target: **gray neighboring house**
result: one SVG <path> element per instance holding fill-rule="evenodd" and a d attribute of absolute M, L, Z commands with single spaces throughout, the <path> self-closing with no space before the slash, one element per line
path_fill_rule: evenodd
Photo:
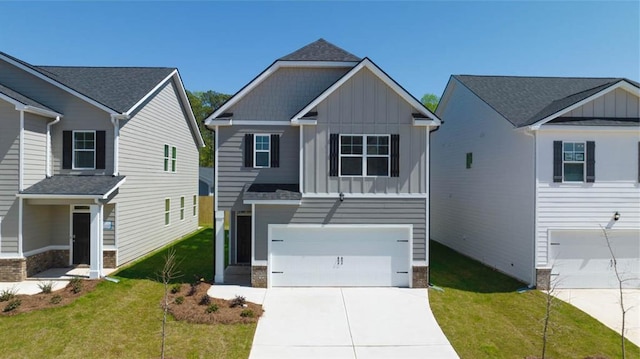
<path fill-rule="evenodd" d="M 199 167 L 199 196 L 212 196 L 214 192 L 214 171 L 213 167 Z"/>
<path fill-rule="evenodd" d="M 34 66 L 0 51 L 0 281 L 19 281 L 49 268 L 88 265 L 91 278 L 102 277 L 103 269 L 120 266 L 197 229 L 198 149 L 204 145 L 176 68 L 139 68 Z"/>
<path fill-rule="evenodd" d="M 640 117 L 640 83 L 624 78 L 582 78 L 455 75 L 451 77 L 435 113 L 446 123 L 432 135 L 431 180 L 431 238 L 538 288 L 615 288 L 619 285 L 614 273 L 613 262 L 601 228 L 606 229 L 616 255 L 618 268 L 627 280 L 626 286 L 640 288 Z"/>
<path fill-rule="evenodd" d="M 295 286 L 379 286 L 424 287 L 428 285 L 429 133 L 440 125 L 440 120 L 368 58 L 360 58 L 324 40 L 320 39 L 274 62 L 205 120 L 207 127 L 215 132 L 215 164 L 216 258 L 215 281 L 224 283 L 224 212 L 230 213 L 230 237 L 229 256 L 231 265 L 251 265 L 251 284 L 258 287 Z"/>

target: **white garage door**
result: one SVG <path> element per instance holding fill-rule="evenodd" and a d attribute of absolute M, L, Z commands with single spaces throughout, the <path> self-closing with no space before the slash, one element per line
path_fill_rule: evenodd
<path fill-rule="evenodd" d="M 550 259 L 552 263 L 552 286 L 555 282 L 557 288 L 616 288 L 618 284 L 615 274 L 612 258 L 602 231 L 598 230 L 559 230 L 550 232 Z M 608 230 L 607 234 L 616 258 L 617 267 L 623 279 L 630 279 L 624 283 L 625 287 L 640 288 L 640 230 Z"/>
<path fill-rule="evenodd" d="M 269 225 L 270 262 L 269 266 L 271 286 L 389 286 L 408 287 L 410 283 L 410 251 L 412 231 L 411 226 L 386 226 L 382 225 L 352 226 L 326 225 L 322 226 L 288 225 Z"/>

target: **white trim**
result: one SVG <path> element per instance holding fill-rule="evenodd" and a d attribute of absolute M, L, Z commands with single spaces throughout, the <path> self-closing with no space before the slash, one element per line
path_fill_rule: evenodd
<path fill-rule="evenodd" d="M 163 217 L 164 227 L 167 227 L 171 225 L 171 198 L 169 197 L 165 197 L 163 203 Z M 167 211 L 167 199 L 169 202 L 169 208 Z M 168 220 L 167 222 L 167 214 L 169 215 Z"/>
<path fill-rule="evenodd" d="M 251 204 L 251 256 L 250 260 L 251 262 L 251 266 L 254 266 L 254 262 L 256 261 L 255 256 L 255 221 L 256 219 L 255 204 Z"/>
<path fill-rule="evenodd" d="M 339 134 L 339 141 L 338 145 L 339 149 L 338 154 L 338 177 L 344 178 L 345 177 L 367 177 L 384 178 L 391 177 L 391 134 Z M 387 139 L 388 155 L 369 155 L 367 150 L 368 146 L 368 137 L 386 137 Z M 362 163 L 361 167 L 362 171 L 362 175 L 342 175 L 342 157 L 357 158 L 362 158 Z M 342 154 L 342 137 L 362 137 L 362 154 Z M 369 157 L 374 158 L 378 158 L 387 157 L 387 175 L 371 175 L 367 174 L 368 170 L 367 165 L 367 160 Z"/>
<path fill-rule="evenodd" d="M 586 183 L 587 171 L 587 141 L 566 141 L 562 140 L 562 150 L 561 152 L 562 156 L 561 160 L 562 166 L 562 183 Z M 570 143 L 574 145 L 578 144 L 582 144 L 584 149 L 583 152 L 583 160 L 579 161 L 575 160 L 571 161 L 566 161 L 564 158 L 564 154 L 565 152 L 564 147 L 565 143 Z M 582 164 L 582 180 L 571 181 L 565 180 L 565 163 L 570 164 Z"/>
<path fill-rule="evenodd" d="M 293 119 L 295 120 L 291 120 L 291 125 L 294 126 L 313 125 L 317 125 L 317 120 L 315 119 Z"/>
<path fill-rule="evenodd" d="M 421 103 L 401 87 L 368 58 L 364 58 L 358 65 L 354 67 L 341 78 L 317 97 L 310 103 L 290 119 L 292 121 L 302 119 L 305 114 L 310 111 L 323 101 L 338 88 L 351 78 L 357 73 L 364 68 L 368 69 L 414 108 L 422 114 L 430 118 L 435 122 L 435 126 L 439 126 L 441 122 L 438 117 L 433 114 Z"/>
<path fill-rule="evenodd" d="M 268 260 L 254 260 L 254 263 L 253 261 L 252 266 L 267 266 L 268 268 Z"/>
<path fill-rule="evenodd" d="M 186 113 L 192 127 L 192 134 L 196 139 L 198 146 L 202 148 L 205 147 L 205 143 L 199 128 L 198 123 L 193 112 L 180 75 L 178 70 L 176 68 L 173 74 L 176 80 L 176 85 L 178 88 L 178 95 L 180 96 L 184 110 Z"/>
<path fill-rule="evenodd" d="M 24 111 L 22 110 L 20 111 L 19 128 L 19 161 L 18 165 L 19 167 L 18 176 L 19 178 L 18 189 L 21 193 L 24 189 L 24 148 L 25 146 L 24 141 L 25 137 L 24 132 Z"/>
<path fill-rule="evenodd" d="M 616 83 L 586 98 L 570 106 L 564 108 L 540 120 L 533 124 L 528 126 L 533 130 L 538 129 L 542 125 L 575 109 L 593 100 L 619 88 L 621 88 L 636 95 L 640 97 L 640 89 L 632 85 L 625 80 L 621 80 Z"/>
<path fill-rule="evenodd" d="M 132 112 L 133 112 L 152 95 L 160 88 L 170 79 L 176 74 L 177 70 L 174 69 L 169 75 L 162 80 L 154 87 L 143 97 L 137 102 L 128 110 L 123 115 L 130 116 Z"/>
<path fill-rule="evenodd" d="M 428 197 L 428 193 L 378 193 L 380 194 L 372 193 L 349 193 L 343 192 L 344 198 L 370 198 L 374 199 L 385 198 L 408 198 L 423 199 Z M 339 198 L 340 193 L 333 192 L 329 193 L 316 193 L 306 192 L 301 194 L 303 198 Z"/>
<path fill-rule="evenodd" d="M 102 199 L 108 199 L 111 194 L 116 190 L 123 184 L 126 182 L 126 178 L 124 178 L 116 184 L 113 188 L 103 195 Z"/>
<path fill-rule="evenodd" d="M 97 141 L 96 130 L 72 130 L 72 170 L 96 170 L 96 163 Z M 94 146 L 92 151 L 93 153 L 93 167 L 76 167 L 75 161 L 76 155 L 76 140 L 75 133 L 93 133 L 93 144 Z M 85 149 L 81 149 L 77 151 L 84 152 L 90 152 Z"/>
<path fill-rule="evenodd" d="M 0 259 L 23 259 L 26 258 L 16 253 L 0 253 Z"/>
<path fill-rule="evenodd" d="M 113 144 L 113 176 L 118 176 L 119 172 L 119 132 L 120 126 L 118 117 L 111 115 L 111 121 L 113 125 L 114 129 Z"/>
<path fill-rule="evenodd" d="M 302 125 L 300 126 L 299 127 L 299 191 L 300 193 L 304 193 L 304 126 Z"/>
<path fill-rule="evenodd" d="M 103 246 L 103 251 L 117 251 L 117 247 L 112 245 L 108 245 Z"/>
<path fill-rule="evenodd" d="M 2 216 L 0 216 L 0 254 L 2 253 L 2 249 L 1 251 L 2 245 L 2 222 L 4 217 Z"/>
<path fill-rule="evenodd" d="M 199 200 L 198 195 L 194 194 L 193 196 L 192 194 L 192 210 L 193 214 L 192 217 L 196 217 L 200 214 L 198 212 L 199 206 L 198 208 Z"/>
<path fill-rule="evenodd" d="M 185 211 L 185 205 L 186 201 L 185 200 L 185 196 L 180 196 L 180 221 L 184 221 L 186 217 L 185 214 L 184 209 Z"/>
<path fill-rule="evenodd" d="M 257 199 L 255 200 L 245 200 L 244 199 L 243 204 L 249 204 L 253 205 L 257 204 L 262 205 L 301 205 L 302 200 L 263 200 Z"/>
<path fill-rule="evenodd" d="M 58 123 L 60 121 L 62 116 L 57 116 L 54 121 L 48 122 L 46 126 L 46 162 L 46 166 L 45 173 L 46 177 L 51 177 L 51 154 L 52 150 L 51 141 L 51 126 Z"/>
<path fill-rule="evenodd" d="M 413 126 L 420 127 L 425 127 L 423 126 L 429 127 L 434 126 L 438 126 L 441 124 L 440 123 L 434 120 L 430 120 L 420 119 L 413 118 Z"/>
<path fill-rule="evenodd" d="M 562 125 L 546 124 L 545 126 L 539 127 L 529 127 L 519 128 L 515 130 L 525 130 L 536 131 L 551 132 L 555 131 L 570 132 L 576 133 L 577 132 L 640 132 L 640 126 L 596 126 L 574 125 Z"/>
<path fill-rule="evenodd" d="M 428 125 L 425 129 L 425 137 L 426 135 L 425 143 L 425 160 L 423 163 L 425 166 L 425 187 L 424 189 L 426 193 L 430 193 L 429 181 L 430 177 L 430 128 Z M 429 241 L 430 239 L 430 201 L 425 197 L 425 251 L 426 249 L 425 257 L 425 261 L 427 266 L 429 265 L 430 249 Z M 413 268 L 411 268 L 410 279 L 410 284 L 413 288 Z"/>
<path fill-rule="evenodd" d="M 219 138 L 219 133 L 218 135 L 219 127 L 215 125 L 214 130 L 214 140 L 215 144 L 214 145 L 214 178 L 214 213 L 218 213 L 218 188 L 219 184 L 218 179 L 218 170 L 215 169 L 215 166 L 218 166 L 218 162 L 219 154 L 218 156 L 219 144 L 218 142 Z"/>
<path fill-rule="evenodd" d="M 50 245 L 48 246 L 29 251 L 23 253 L 24 257 L 27 257 L 46 252 L 52 250 L 69 250 L 69 246 L 65 245 Z"/>
<path fill-rule="evenodd" d="M 18 253 L 16 253 L 20 256 L 23 256 L 22 250 L 23 250 L 23 217 L 24 200 L 21 198 L 19 198 L 18 203 Z"/>
<path fill-rule="evenodd" d="M 73 265 L 73 221 L 74 205 L 69 205 L 69 257 L 69 266 Z"/>
<path fill-rule="evenodd" d="M 17 111 L 23 111 L 41 115 L 46 117 L 50 117 L 54 118 L 58 116 L 63 116 L 55 112 L 22 103 L 22 102 L 0 92 L 0 99 L 10 103 L 14 105 Z"/>
<path fill-rule="evenodd" d="M 214 126 L 214 128 L 218 127 L 219 126 L 231 126 L 232 124 L 232 119 L 218 119 L 210 121 L 207 125 L 210 126 Z"/>
<path fill-rule="evenodd" d="M 271 135 L 270 133 L 253 133 L 253 168 L 271 168 L 271 149 L 272 151 Z M 268 150 L 257 150 L 256 146 L 257 146 L 257 136 L 267 137 L 268 141 Z M 257 166 L 257 152 L 263 153 L 267 152 L 268 156 L 268 162 L 266 166 Z"/>
<path fill-rule="evenodd" d="M 229 125 L 234 125 L 257 126 L 292 126 L 291 122 L 287 121 L 281 121 L 259 120 L 235 120 L 231 119 L 230 121 L 229 119 Z"/>

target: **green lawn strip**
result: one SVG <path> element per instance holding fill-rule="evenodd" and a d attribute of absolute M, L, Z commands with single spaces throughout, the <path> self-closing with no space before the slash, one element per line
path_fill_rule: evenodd
<path fill-rule="evenodd" d="M 430 242 L 431 283 L 443 288 L 444 292 L 430 290 L 429 295 L 430 305 L 439 324 L 461 358 L 521 358 L 541 355 L 543 319 L 545 315 L 545 293 L 533 290 L 520 294 L 516 291 L 525 285 L 435 242 Z M 613 358 L 621 358 L 620 338 L 618 334 L 578 309 L 555 299 L 551 315 L 547 356 L 551 358 L 581 358 L 598 355 Z M 640 349 L 627 341 L 627 357 L 640 357 Z"/>

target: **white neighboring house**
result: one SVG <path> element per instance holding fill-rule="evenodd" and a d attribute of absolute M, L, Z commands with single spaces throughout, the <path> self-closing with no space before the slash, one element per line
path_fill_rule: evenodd
<path fill-rule="evenodd" d="M 550 284 L 566 288 L 605 288 L 617 286 L 611 257 L 601 226 L 606 229 L 617 259 L 618 268 L 627 280 L 626 286 L 640 288 L 640 125 L 640 83 L 622 78 L 570 78 L 455 75 L 450 78 L 436 113 L 443 121 L 443 127 L 432 134 L 431 179 L 431 238 L 512 276 L 541 288 L 548 288 Z"/>

